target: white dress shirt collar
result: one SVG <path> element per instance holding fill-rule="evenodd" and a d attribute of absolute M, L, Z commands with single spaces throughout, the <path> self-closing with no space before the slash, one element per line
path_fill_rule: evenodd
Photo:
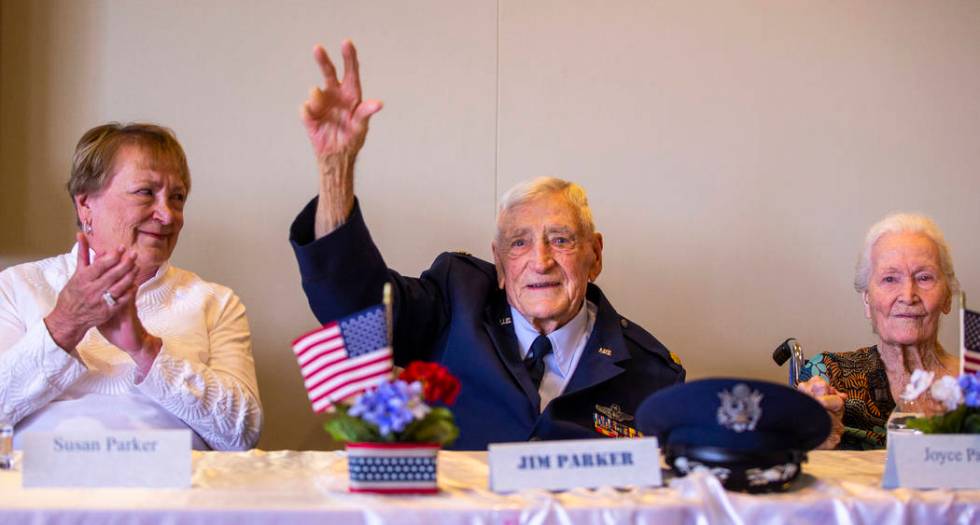
<path fill-rule="evenodd" d="M 544 411 L 550 401 L 559 396 L 568 384 L 587 343 L 594 326 L 598 308 L 586 299 L 583 306 L 573 319 L 558 329 L 547 335 L 552 345 L 553 352 L 544 358 L 545 370 L 539 389 L 540 401 L 540 411 Z M 526 356 L 532 343 L 541 334 L 511 305 L 511 313 L 515 334 L 518 340 L 520 353 L 522 359 Z"/>
<path fill-rule="evenodd" d="M 570 372 L 569 368 L 575 350 L 582 338 L 588 335 L 588 310 L 583 304 L 578 313 L 566 324 L 547 335 L 551 343 L 559 375 L 566 377 Z M 511 305 L 511 310 L 516 335 L 520 344 L 521 358 L 526 357 L 532 343 L 540 334 L 526 318 Z"/>

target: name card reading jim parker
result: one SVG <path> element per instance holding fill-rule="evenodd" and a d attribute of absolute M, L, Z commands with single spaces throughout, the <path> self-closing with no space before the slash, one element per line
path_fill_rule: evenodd
<path fill-rule="evenodd" d="M 662 484 L 659 448 L 655 437 L 634 439 L 605 439 L 489 444 L 490 489 L 496 492 L 507 492 L 531 488 L 554 490 L 608 486 L 658 486 Z"/>
<path fill-rule="evenodd" d="M 24 433 L 23 452 L 23 487 L 120 487 L 185 488 L 190 486 L 191 470 L 191 438 L 189 430 L 142 430 L 130 431 Z"/>

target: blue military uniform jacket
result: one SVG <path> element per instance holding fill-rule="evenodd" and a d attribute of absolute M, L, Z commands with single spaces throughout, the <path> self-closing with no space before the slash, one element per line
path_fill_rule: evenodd
<path fill-rule="evenodd" d="M 549 439 L 586 438 L 603 435 L 635 435 L 635 409 L 650 393 L 684 380 L 685 372 L 674 355 L 650 334 L 616 312 L 597 286 L 589 285 L 586 297 L 597 306 L 596 323 L 578 364 L 564 392 L 539 413 L 539 395 L 523 365 L 505 293 L 498 288 L 494 265 L 469 255 L 442 253 L 420 278 L 407 278 L 388 268 L 372 240 L 357 204 L 347 222 L 325 237 L 314 241 L 315 198 L 296 218 L 289 233 L 302 276 L 302 284 L 312 310 L 320 322 L 329 322 L 379 302 L 383 283 L 391 280 L 394 290 L 394 350 L 396 364 L 403 366 L 416 359 L 441 363 L 460 379 L 462 387 L 453 409 L 461 434 L 451 449 L 484 450 L 489 443 Z"/>

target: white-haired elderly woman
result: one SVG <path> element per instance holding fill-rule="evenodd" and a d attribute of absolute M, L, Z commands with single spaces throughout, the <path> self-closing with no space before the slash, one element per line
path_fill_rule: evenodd
<path fill-rule="evenodd" d="M 248 449 L 257 443 L 262 419 L 251 349 L 250 332 L 243 305 L 233 291 L 167 264 L 183 226 L 183 210 L 191 184 L 185 153 L 170 130 L 155 125 L 110 123 L 86 131 L 76 147 L 68 187 L 80 227 L 72 252 L 16 266 L 0 272 L 0 420 L 16 426 L 15 447 L 27 431 L 191 429 L 194 449 Z"/>
<path fill-rule="evenodd" d="M 801 389 L 818 398 L 828 410 L 834 422 L 834 431 L 821 448 L 864 449 L 885 447 L 886 422 L 915 370 L 920 369 L 935 373 L 936 377 L 957 374 L 958 359 L 944 350 L 937 339 L 941 315 L 949 313 L 953 294 L 959 289 L 949 249 L 938 226 L 926 216 L 911 214 L 893 214 L 870 227 L 857 265 L 854 286 L 863 298 L 866 316 L 879 340 L 876 345 L 846 353 L 825 353 L 814 356 L 803 368 Z M 927 397 L 923 402 L 928 405 L 934 402 Z"/>

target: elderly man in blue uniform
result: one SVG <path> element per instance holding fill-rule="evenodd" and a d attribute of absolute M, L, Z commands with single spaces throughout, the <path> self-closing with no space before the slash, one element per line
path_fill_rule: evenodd
<path fill-rule="evenodd" d="M 361 99 L 356 52 L 350 41 L 343 42 L 344 76 L 341 81 L 324 49 L 318 45 L 313 53 L 324 75 L 324 87 L 314 88 L 302 108 L 302 118 L 317 156 L 320 194 L 297 216 L 289 234 L 300 268 L 304 290 L 316 317 L 325 323 L 377 303 L 384 282 L 394 283 L 394 349 L 396 364 L 404 365 L 413 360 L 439 361 L 460 378 L 462 388 L 453 410 L 461 432 L 454 449 L 484 449 L 492 442 L 636 435 L 633 411 L 652 391 L 683 381 L 686 375 L 677 358 L 645 330 L 618 314 L 594 283 L 602 268 L 602 237 L 595 229 L 583 188 L 560 179 L 543 178 L 518 185 L 503 196 L 492 246 L 494 264 L 464 254 L 444 253 L 418 278 L 405 277 L 388 268 L 369 234 L 353 192 L 353 162 L 366 136 L 369 117 L 381 109 L 381 101 Z"/>

